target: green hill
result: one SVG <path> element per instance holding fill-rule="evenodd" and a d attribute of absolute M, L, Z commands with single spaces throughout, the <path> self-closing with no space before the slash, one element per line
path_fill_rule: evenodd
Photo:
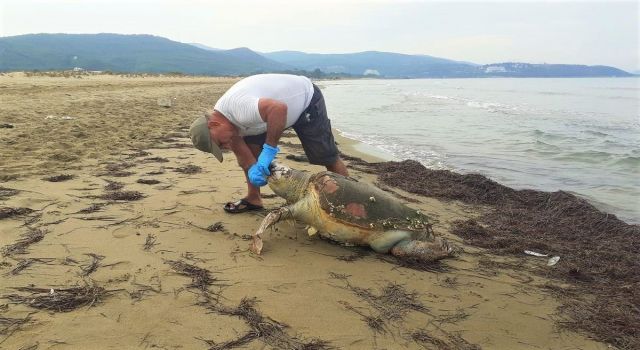
<path fill-rule="evenodd" d="M 613 67 L 597 65 L 597 66 L 576 65 L 562 64 L 535 64 L 511 62 L 479 66 L 479 70 L 486 76 L 505 77 L 625 77 L 632 76 L 632 74 Z"/>
<path fill-rule="evenodd" d="M 301 69 L 309 71 L 319 69 L 325 72 L 337 72 L 357 75 L 372 74 L 388 78 L 468 78 L 491 77 L 623 77 L 632 76 L 627 72 L 608 66 L 595 66 L 560 64 L 500 63 L 480 66 L 472 63 L 455 61 L 426 55 L 410 55 L 386 52 L 371 51 L 346 54 L 312 54 L 295 51 L 279 51 L 262 54 L 268 58 Z"/>
<path fill-rule="evenodd" d="M 424 55 L 411 55 L 387 52 L 372 51 L 344 54 L 315 54 L 293 51 L 280 51 L 262 54 L 268 58 L 301 69 L 311 71 L 318 69 L 328 73 L 345 73 L 357 75 L 378 75 L 384 77 L 408 78 L 423 77 L 457 77 L 473 75 L 476 71 L 476 65 L 447 59 Z"/>
<path fill-rule="evenodd" d="M 89 70 L 124 72 L 140 72 L 161 73 L 178 72 L 186 74 L 213 75 L 248 75 L 263 72 L 283 72 L 308 75 L 318 78 L 330 76 L 375 76 L 389 78 L 448 78 L 501 77 L 621 77 L 632 75 L 614 67 L 555 64 L 503 63 L 480 66 L 472 63 L 455 61 L 426 55 L 411 55 L 387 52 L 371 51 L 343 54 L 312 54 L 294 51 L 283 51 L 259 54 L 247 48 L 239 48 L 228 50 L 215 49 L 199 44 L 186 44 L 150 35 L 91 34 L 30 34 L 0 38 L 0 71 L 59 70 L 69 70 L 77 67 Z"/>
<path fill-rule="evenodd" d="M 252 55 L 244 49 L 216 51 L 206 50 L 190 45 L 151 35 L 85 34 L 30 34 L 17 36 L 0 38 L 0 71 L 35 70 L 61 70 L 79 67 L 88 70 L 105 70 L 121 72 L 179 72 L 189 74 L 224 75 L 234 75 L 249 74 L 255 72 L 281 70 L 289 68 L 286 64 L 275 62 L 257 54 Z"/>

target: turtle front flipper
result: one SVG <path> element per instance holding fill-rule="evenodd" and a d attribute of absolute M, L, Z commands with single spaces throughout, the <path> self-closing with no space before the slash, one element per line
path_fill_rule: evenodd
<path fill-rule="evenodd" d="M 260 226 L 253 236 L 253 240 L 251 245 L 250 250 L 256 254 L 260 255 L 261 251 L 263 247 L 263 243 L 260 235 L 268 228 L 272 226 L 281 220 L 286 218 L 292 217 L 292 213 L 291 206 L 285 206 L 270 212 L 263 220 Z"/>
<path fill-rule="evenodd" d="M 431 262 L 443 259 L 455 255 L 456 249 L 448 243 L 446 239 L 438 237 L 431 241 L 405 240 L 401 241 L 391 248 L 390 253 L 395 256 L 402 258 L 416 259 L 422 262 Z"/>
<path fill-rule="evenodd" d="M 263 247 L 262 240 L 260 236 L 266 229 L 272 226 L 281 220 L 286 219 L 295 219 L 306 223 L 310 223 L 311 219 L 314 215 L 313 207 L 311 206 L 313 198 L 307 196 L 292 204 L 280 208 L 270 212 L 263 220 L 259 228 L 253 236 L 253 241 L 250 247 L 251 251 L 259 255 Z"/>

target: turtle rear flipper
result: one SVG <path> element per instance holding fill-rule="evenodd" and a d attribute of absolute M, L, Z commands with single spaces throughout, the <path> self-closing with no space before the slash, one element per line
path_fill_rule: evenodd
<path fill-rule="evenodd" d="M 402 258 L 409 258 L 418 260 L 424 262 L 431 262 L 454 256 L 456 249 L 450 245 L 446 239 L 442 238 L 437 238 L 432 242 L 414 240 L 404 240 L 399 242 L 391 248 L 390 253 L 395 256 Z"/>

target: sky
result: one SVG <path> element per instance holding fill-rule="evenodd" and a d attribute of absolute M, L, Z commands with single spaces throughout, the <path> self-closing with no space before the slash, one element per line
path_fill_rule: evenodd
<path fill-rule="evenodd" d="M 373 50 L 428 55 L 483 64 L 503 62 L 558 63 L 608 65 L 631 71 L 640 71 L 639 1 L 492 1 L 348 0 L 180 0 L 0 0 L 0 37 L 34 33 L 97 33 L 152 34 L 187 43 L 198 43 L 217 48 L 247 47 L 262 52 L 293 50 L 318 53 L 341 53 Z"/>

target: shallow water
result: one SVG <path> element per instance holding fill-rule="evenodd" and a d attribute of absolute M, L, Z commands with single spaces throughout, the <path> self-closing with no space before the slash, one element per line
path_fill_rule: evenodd
<path fill-rule="evenodd" d="M 629 222 L 640 223 L 640 78 L 580 78 L 576 79 L 431 79 L 409 80 L 346 80 L 322 82 L 332 125 L 347 136 L 369 145 L 369 149 L 394 159 L 416 159 L 429 168 L 448 169 L 464 173 L 477 172 L 514 188 L 532 188 L 546 191 L 565 190 L 587 198 L 598 207 L 612 213 Z"/>

